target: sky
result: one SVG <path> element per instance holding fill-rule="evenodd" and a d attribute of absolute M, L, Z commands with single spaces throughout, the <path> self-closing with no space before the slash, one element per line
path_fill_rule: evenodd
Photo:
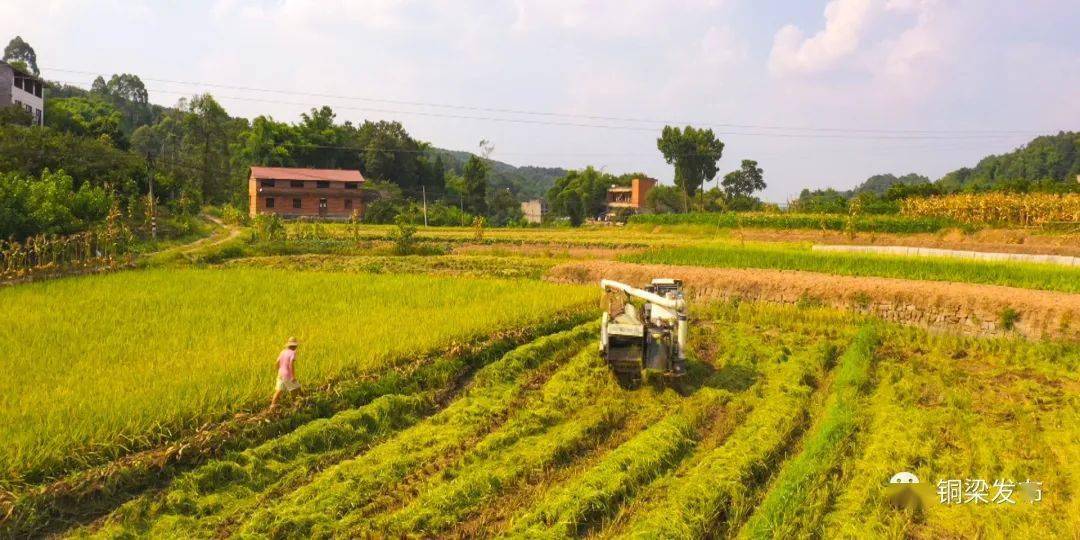
<path fill-rule="evenodd" d="M 765 200 L 784 203 L 805 187 L 850 188 L 875 173 L 921 173 L 933 179 L 990 154 L 1010 151 L 1037 135 L 1080 128 L 1080 4 L 1075 0 L 758 0 L 592 0 L 439 1 L 225 0 L 0 0 L 0 41 L 19 34 L 35 48 L 43 77 L 88 86 L 96 74 L 135 73 L 145 81 L 153 102 L 171 106 L 181 97 L 210 91 L 234 117 L 265 114 L 290 123 L 313 106 L 330 105 L 342 121 L 397 120 L 415 137 L 443 148 L 476 151 L 482 138 L 494 144 L 492 158 L 515 164 L 580 168 L 590 164 L 611 173 L 642 172 L 670 184 L 673 172 L 655 146 L 664 124 L 711 127 L 725 144 L 718 179 L 746 159 L 756 159 L 765 172 Z"/>

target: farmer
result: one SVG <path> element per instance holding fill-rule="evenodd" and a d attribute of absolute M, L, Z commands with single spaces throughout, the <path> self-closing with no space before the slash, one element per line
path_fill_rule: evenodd
<path fill-rule="evenodd" d="M 300 384 L 296 381 L 294 371 L 294 364 L 297 354 L 298 342 L 295 337 L 290 337 L 286 344 L 286 348 L 282 350 L 277 359 L 278 374 L 275 389 L 270 406 L 271 410 L 275 408 L 279 398 L 283 392 L 290 392 L 300 389 Z"/>

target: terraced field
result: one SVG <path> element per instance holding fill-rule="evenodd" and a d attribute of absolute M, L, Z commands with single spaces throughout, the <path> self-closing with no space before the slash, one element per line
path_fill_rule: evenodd
<path fill-rule="evenodd" d="M 973 537 L 978 536 L 1065 537 L 1080 529 L 1080 474 L 1070 465 L 1080 459 L 1078 405 L 1080 350 L 1075 345 L 930 334 L 835 310 L 730 303 L 696 307 L 690 375 L 676 388 L 653 380 L 638 390 L 621 389 L 595 351 L 596 323 L 589 323 L 527 343 L 484 365 L 459 389 L 426 388 L 383 395 L 363 405 L 303 424 L 280 437 L 212 459 L 133 499 L 97 521 L 66 533 L 77 537 L 298 537 L 441 536 L 698 538 L 703 537 Z M 1042 480 L 1043 499 L 1036 503 L 947 506 L 928 496 L 920 508 L 896 509 L 884 502 L 889 476 L 905 469 L 932 483 L 942 478 L 1002 478 Z"/>

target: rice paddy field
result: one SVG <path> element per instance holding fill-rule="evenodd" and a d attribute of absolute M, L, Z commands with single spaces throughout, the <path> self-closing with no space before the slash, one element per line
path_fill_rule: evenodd
<path fill-rule="evenodd" d="M 647 223 L 618 228 L 522 229 L 420 229 L 421 242 L 442 246 L 430 255 L 391 256 L 382 249 L 390 228 L 322 224 L 318 240 L 305 239 L 271 256 L 179 259 L 157 268 L 0 288 L 0 336 L 10 354 L 0 384 L 1 436 L 0 537 L 149 538 L 582 538 L 917 538 L 1076 537 L 1080 519 L 1080 343 L 1066 339 L 1027 339 L 1016 333 L 990 337 L 891 323 L 866 313 L 803 302 L 788 305 L 691 297 L 689 373 L 677 382 L 649 376 L 640 388 L 624 388 L 597 352 L 599 289 L 554 281 L 549 273 L 560 262 L 589 258 L 591 266 L 656 264 L 801 270 L 814 273 L 982 284 L 1074 301 L 1080 276 L 1068 267 L 816 253 L 800 242 L 743 242 L 734 232 L 695 224 Z M 276 355 L 289 335 L 301 340 L 297 371 L 304 388 L 276 411 L 267 411 Z M 916 485 L 889 484 L 900 471 L 917 476 Z M 312 224 L 295 224 L 289 232 L 311 236 Z"/>
<path fill-rule="evenodd" d="M 143 271 L 55 281 L 0 290 L 0 338 L 11 353 L 5 360 L 6 377 L 0 378 L 0 409 L 6 413 L 0 428 L 0 457 L 7 478 L 36 477 L 59 470 L 72 461 L 93 462 L 122 447 L 147 445 L 160 433 L 199 425 L 265 400 L 273 391 L 275 361 L 287 338 L 295 335 L 303 344 L 298 362 L 305 383 L 313 386 L 383 370 L 411 355 L 513 326 L 539 322 L 554 312 L 590 304 L 596 293 L 583 287 L 566 288 L 535 281 L 470 279 L 460 280 L 414 275 L 364 275 L 237 268 L 224 270 L 175 269 Z"/>

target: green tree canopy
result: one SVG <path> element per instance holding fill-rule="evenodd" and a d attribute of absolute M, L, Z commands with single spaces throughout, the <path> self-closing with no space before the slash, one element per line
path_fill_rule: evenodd
<path fill-rule="evenodd" d="M 569 217 L 573 225 L 578 226 L 587 218 L 601 216 L 606 211 L 606 196 L 608 188 L 614 185 L 629 185 L 633 178 L 646 176 L 639 174 L 628 174 L 617 177 L 588 165 L 585 169 L 568 171 L 564 176 L 555 180 L 555 185 L 546 193 L 553 214 Z"/>
<path fill-rule="evenodd" d="M 37 64 L 37 58 L 36 53 L 31 45 L 23 40 L 20 36 L 15 36 L 4 49 L 2 60 L 11 63 L 20 63 L 23 65 L 36 76 L 41 74 Z"/>
<path fill-rule="evenodd" d="M 730 200 L 739 197 L 749 197 L 755 192 L 765 189 L 766 185 L 763 179 L 763 171 L 755 160 L 742 160 L 740 169 L 731 172 L 726 175 L 721 182 L 724 192 Z"/>
<path fill-rule="evenodd" d="M 73 97 L 47 100 L 45 120 L 47 126 L 57 130 L 83 136 L 99 138 L 104 137 L 118 148 L 128 148 L 128 140 L 121 127 L 122 115 L 112 104 L 96 97 Z"/>
<path fill-rule="evenodd" d="M 489 169 L 484 160 L 474 155 L 466 164 L 462 175 L 464 183 L 464 205 L 467 212 L 484 216 L 487 212 L 487 203 L 486 199 L 487 189 L 487 177 Z"/>
<path fill-rule="evenodd" d="M 666 125 L 657 141 L 657 147 L 663 155 L 667 163 L 675 165 L 674 183 L 688 195 L 693 195 L 705 181 L 712 180 L 718 171 L 717 162 L 722 156 L 724 144 L 718 140 L 711 129 L 698 129 L 688 125 L 683 129 Z"/>

